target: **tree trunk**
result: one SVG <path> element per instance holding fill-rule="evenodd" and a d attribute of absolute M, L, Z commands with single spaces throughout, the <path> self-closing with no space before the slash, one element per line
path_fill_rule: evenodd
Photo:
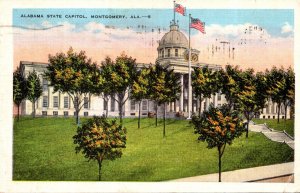
<path fill-rule="evenodd" d="M 166 134 L 165 129 L 166 124 L 165 126 L 166 116 L 166 103 L 164 103 L 164 109 L 163 122 L 164 122 L 163 129 L 163 137 L 165 137 L 165 132 Z"/>
<path fill-rule="evenodd" d="M 219 182 L 221 182 L 221 159 L 222 155 L 221 151 L 221 147 L 218 146 L 218 153 L 219 157 L 218 155 L 219 159 L 219 164 L 218 162 L 219 170 Z"/>
<path fill-rule="evenodd" d="M 104 99 L 106 106 L 106 111 L 105 114 L 106 112 L 105 116 L 107 119 L 108 115 L 108 98 L 104 97 Z"/>
<path fill-rule="evenodd" d="M 119 110 L 119 116 L 121 127 L 123 124 L 123 106 L 121 101 L 118 102 Z"/>
<path fill-rule="evenodd" d="M 79 109 L 77 107 L 75 111 L 76 117 L 76 123 L 79 127 Z"/>
<path fill-rule="evenodd" d="M 202 97 L 200 93 L 199 100 L 199 104 L 200 102 L 199 107 L 199 117 L 201 115 L 202 101 Z"/>
<path fill-rule="evenodd" d="M 277 119 L 277 123 L 279 123 L 280 109 L 281 103 L 279 103 L 278 106 L 278 110 L 277 115 L 278 115 Z"/>
<path fill-rule="evenodd" d="M 287 109 L 288 105 L 285 105 L 285 122 L 287 119 Z"/>
<path fill-rule="evenodd" d="M 98 160 L 98 166 L 99 166 L 98 170 L 99 168 L 98 173 L 98 178 L 100 182 L 101 180 L 101 173 L 102 161 L 100 160 Z"/>
<path fill-rule="evenodd" d="M 35 117 L 36 112 L 35 105 L 35 99 L 32 103 L 33 112 L 32 116 L 33 116 L 34 119 Z"/>
<path fill-rule="evenodd" d="M 156 101 L 156 128 L 158 124 L 158 105 Z"/>
<path fill-rule="evenodd" d="M 17 111 L 18 111 L 17 116 L 17 121 L 19 121 L 20 115 L 19 114 L 19 110 L 20 104 L 18 104 L 17 107 L 18 108 Z"/>
<path fill-rule="evenodd" d="M 138 128 L 140 128 L 140 124 L 141 112 L 141 99 L 139 102 L 139 111 L 138 124 Z"/>
<path fill-rule="evenodd" d="M 249 124 L 249 118 L 247 118 L 247 123 L 246 134 L 246 138 L 248 138 Z"/>

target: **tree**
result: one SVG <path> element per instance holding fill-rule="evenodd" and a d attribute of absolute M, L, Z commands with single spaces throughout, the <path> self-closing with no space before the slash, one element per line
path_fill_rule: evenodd
<path fill-rule="evenodd" d="M 42 88 L 40 80 L 36 72 L 34 71 L 30 72 L 29 73 L 27 79 L 27 87 L 26 85 L 27 93 L 27 99 L 31 101 L 32 102 L 32 106 L 33 110 L 32 116 L 35 117 L 36 113 L 36 102 L 38 99 L 42 94 Z"/>
<path fill-rule="evenodd" d="M 140 128 L 140 124 L 141 108 L 141 103 L 142 99 L 144 99 L 148 97 L 149 93 L 149 88 L 148 90 L 149 84 L 149 76 L 150 70 L 147 68 L 143 68 L 139 71 L 138 72 L 136 78 L 136 80 L 134 80 L 133 85 L 131 91 L 131 99 L 134 100 L 138 101 L 139 107 L 138 127 L 139 128 Z"/>
<path fill-rule="evenodd" d="M 277 69 L 279 68 L 274 67 L 270 70 L 272 71 L 266 71 L 269 88 L 267 91 L 273 102 L 277 103 L 277 123 L 279 123 L 279 118 L 281 107 L 281 105 L 285 103 L 287 98 L 288 93 L 287 84 L 286 74 L 283 68 Z"/>
<path fill-rule="evenodd" d="M 179 83 L 181 77 L 177 74 L 175 74 L 173 69 L 169 69 L 168 66 L 163 66 L 158 63 L 156 63 L 156 65 L 151 67 L 150 70 L 150 97 L 154 100 L 155 100 L 157 104 L 164 104 L 164 112 L 163 119 L 164 123 L 163 130 L 163 137 L 165 137 L 165 130 L 166 108 L 166 103 L 171 102 L 173 102 L 179 99 L 179 95 L 181 90 L 181 87 Z M 156 123 L 157 125 L 157 120 Z"/>
<path fill-rule="evenodd" d="M 288 74 L 290 87 L 288 91 L 287 97 L 287 101 L 288 100 L 291 107 L 290 116 L 291 117 L 293 117 L 294 112 L 295 98 L 295 76 L 294 72 L 290 67 L 288 70 Z M 285 112 L 285 118 L 286 120 L 287 109 L 286 107 Z"/>
<path fill-rule="evenodd" d="M 20 113 L 19 115 L 20 109 L 20 105 L 25 98 L 26 100 L 27 94 L 26 80 L 25 78 L 22 74 L 19 67 L 18 67 L 13 74 L 13 100 L 15 104 L 16 105 L 17 105 L 17 119 L 19 122 Z"/>
<path fill-rule="evenodd" d="M 88 160 L 96 160 L 98 163 L 99 171 L 98 169 L 99 177 L 99 182 L 101 179 L 101 173 L 102 163 L 104 159 L 110 160 L 114 160 L 122 156 L 122 148 L 126 148 L 126 129 L 116 123 L 116 119 L 110 122 L 104 117 L 94 117 L 90 119 L 80 127 L 77 128 L 77 134 L 73 136 L 74 142 L 77 146 L 75 148 L 76 153 L 82 152 L 85 158 L 88 158 Z"/>
<path fill-rule="evenodd" d="M 194 126 L 195 134 L 199 134 L 198 140 L 200 141 L 207 142 L 208 145 L 207 148 L 211 149 L 215 147 L 218 149 L 218 154 L 219 178 L 219 182 L 221 182 L 221 159 L 224 153 L 227 144 L 231 145 L 234 139 L 240 136 L 244 130 L 242 120 L 238 117 L 238 112 L 234 110 L 230 110 L 230 106 L 225 104 L 220 107 L 213 107 L 211 104 L 208 111 L 204 111 L 200 116 L 192 116 L 192 123 Z"/>
<path fill-rule="evenodd" d="M 204 98 L 210 98 L 211 96 L 211 94 L 217 93 L 219 88 L 218 86 L 217 79 L 218 77 L 216 73 L 218 72 L 214 72 L 206 66 L 204 67 L 196 67 L 192 73 L 192 85 L 193 91 L 198 99 L 199 99 L 200 104 L 199 109 L 199 116 L 201 113 L 201 108 L 202 102 Z"/>
<path fill-rule="evenodd" d="M 230 65 L 225 66 L 225 70 L 220 70 L 219 75 L 219 82 L 221 87 L 221 91 L 223 95 L 224 94 L 230 108 L 231 109 L 237 101 L 237 95 L 240 89 L 241 75 L 240 77 L 241 70 L 236 66 L 234 67 Z"/>
<path fill-rule="evenodd" d="M 252 69 L 248 69 L 245 71 L 240 73 L 242 79 L 239 84 L 240 84 L 240 89 L 237 95 L 237 101 L 239 105 L 239 109 L 244 115 L 247 120 L 246 129 L 246 137 L 248 137 L 249 123 L 255 115 L 259 113 L 260 110 L 264 108 L 267 97 L 266 87 L 267 89 L 267 87 L 264 75 L 258 72 L 256 76 L 254 74 L 254 70 Z"/>
<path fill-rule="evenodd" d="M 287 69 L 286 76 L 286 82 L 284 96 L 285 119 L 286 121 L 287 113 L 287 108 L 289 105 L 292 109 L 294 107 L 295 97 L 295 74 L 292 68 L 291 67 Z"/>
<path fill-rule="evenodd" d="M 109 93 L 114 100 L 118 102 L 119 117 L 121 125 L 123 124 L 123 107 L 125 103 L 128 99 L 128 94 L 126 97 L 126 95 L 131 88 L 135 79 L 136 75 L 136 59 L 131 58 L 133 57 L 129 57 L 123 53 L 122 52 L 121 56 L 118 56 L 114 62 L 109 58 L 108 58 L 103 62 L 102 63 L 101 68 L 102 76 L 104 80 L 104 84 L 103 87 L 105 88 L 104 92 Z"/>
<path fill-rule="evenodd" d="M 73 103 L 75 109 L 76 119 L 76 123 L 79 124 L 79 113 L 84 104 L 84 98 L 90 93 L 90 89 L 92 84 L 92 73 L 93 69 L 92 66 L 97 64 L 91 62 L 91 59 L 88 59 L 84 51 L 77 53 L 71 48 L 67 52 L 67 54 L 62 53 L 58 53 L 55 55 L 49 55 L 49 64 L 47 67 L 47 72 L 45 72 L 45 77 L 50 81 L 50 85 L 54 87 L 54 93 L 59 91 L 63 93 L 67 93 L 71 99 Z"/>

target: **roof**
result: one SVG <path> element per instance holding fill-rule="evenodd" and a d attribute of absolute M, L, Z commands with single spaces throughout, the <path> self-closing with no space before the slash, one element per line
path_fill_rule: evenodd
<path fill-rule="evenodd" d="M 164 47 L 181 47 L 188 48 L 188 41 L 185 35 L 181 32 L 180 32 L 178 28 L 179 28 L 177 24 L 172 24 L 170 27 L 170 31 L 165 34 L 159 42 L 159 48 Z"/>

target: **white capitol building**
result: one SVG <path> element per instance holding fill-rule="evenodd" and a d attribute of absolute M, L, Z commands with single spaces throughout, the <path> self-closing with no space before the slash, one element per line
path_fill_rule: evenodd
<path fill-rule="evenodd" d="M 188 40 L 184 34 L 179 31 L 179 26 L 176 24 L 170 24 L 170 31 L 165 34 L 159 42 L 158 49 L 157 47 L 158 55 L 156 61 L 163 65 L 168 65 L 175 70 L 173 71 L 181 75 L 181 93 L 178 101 L 167 104 L 167 117 L 174 117 L 176 112 L 182 111 L 186 117 L 188 113 L 188 59 L 187 61 Z M 45 116 L 73 116 L 75 111 L 71 98 L 65 93 L 57 92 L 53 94 L 53 88 L 49 86 L 49 82 L 41 76 L 46 70 L 47 63 L 42 63 L 22 61 L 20 63 L 20 67 L 24 75 L 27 76 L 29 72 L 35 70 L 41 80 L 43 91 L 42 95 L 38 100 L 36 104 L 36 115 Z M 108 109 L 108 116 L 118 116 L 118 103 L 111 98 L 106 103 L 101 96 L 90 95 L 84 98 L 84 106 L 80 112 L 79 116 L 92 116 L 97 115 L 99 116 L 105 114 L 107 107 Z M 202 111 L 208 108 L 210 104 L 218 107 L 226 102 L 225 96 L 220 93 L 217 93 L 209 98 L 204 99 L 202 102 Z M 262 118 L 268 118 L 273 119 L 277 118 L 277 105 L 269 100 L 259 117 Z M 128 99 L 125 104 L 123 113 L 125 117 L 133 117 L 138 116 L 138 103 L 132 100 Z M 200 63 L 198 60 L 200 52 L 196 49 L 192 49 L 191 58 L 191 63 L 192 67 L 199 66 L 207 66 L 213 70 L 220 70 L 222 66 L 218 65 Z M 147 116 L 149 112 L 155 112 L 155 105 L 153 101 L 145 99 L 146 100 L 142 100 L 141 115 L 143 116 Z M 21 115 L 31 115 L 33 111 L 32 103 L 28 100 L 24 100 L 21 105 Z M 191 110 L 196 113 L 199 106 L 199 101 L 193 97 Z M 163 108 L 159 106 L 157 111 L 160 117 L 163 113 Z M 284 118 L 284 109 L 282 105 L 280 112 L 280 118 Z M 287 118 L 290 118 L 290 107 L 288 107 L 287 114 Z M 146 64 L 137 64 L 141 67 Z"/>

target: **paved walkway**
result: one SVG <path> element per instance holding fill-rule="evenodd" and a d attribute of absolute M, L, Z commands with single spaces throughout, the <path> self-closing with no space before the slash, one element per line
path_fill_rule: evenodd
<path fill-rule="evenodd" d="M 261 182 L 272 179 L 277 178 L 275 179 L 281 178 L 285 180 L 284 182 L 293 182 L 294 164 L 294 162 L 290 162 L 288 163 L 279 164 L 250 168 L 237 170 L 225 172 L 222 172 L 222 182 L 255 182 L 259 181 Z M 211 174 L 199 176 L 183 178 L 174 180 L 171 181 L 176 182 L 218 182 L 218 173 L 213 173 L 215 174 Z"/>
<path fill-rule="evenodd" d="M 249 130 L 255 132 L 259 132 L 263 133 L 266 137 L 273 141 L 284 143 L 285 143 L 290 147 L 293 149 L 294 149 L 294 142 L 293 138 L 289 136 L 289 135 L 282 131 L 276 131 L 272 129 L 267 127 L 266 125 L 262 124 L 255 125 L 253 124 L 249 124 Z"/>

